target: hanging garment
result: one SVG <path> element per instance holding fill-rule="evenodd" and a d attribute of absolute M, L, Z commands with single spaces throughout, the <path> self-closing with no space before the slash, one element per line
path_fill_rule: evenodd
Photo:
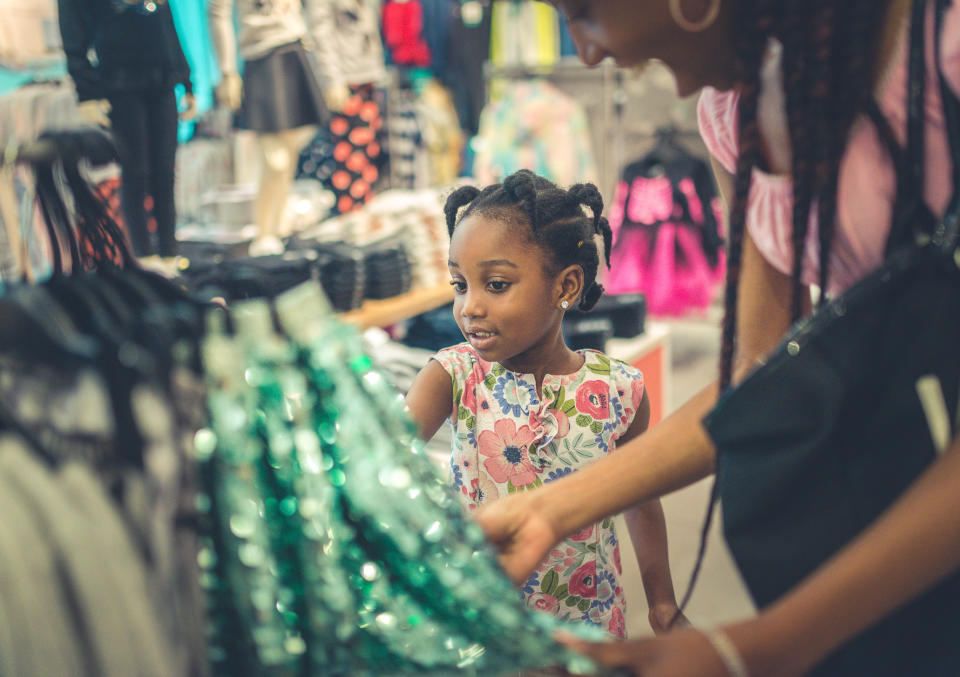
<path fill-rule="evenodd" d="M 481 112 L 485 101 L 483 66 L 487 60 L 490 52 L 491 21 L 490 0 L 467 0 L 460 2 L 450 2 L 448 47 L 446 67 L 439 71 L 440 80 L 454 92 L 455 103 L 462 128 L 470 137 L 478 133 Z"/>
<path fill-rule="evenodd" d="M 386 76 L 380 25 L 381 0 L 306 0 L 309 14 L 318 69 L 324 86 L 348 85 L 353 87 L 368 84 L 380 84 Z"/>
<path fill-rule="evenodd" d="M 418 95 L 411 86 L 402 86 L 390 92 L 388 102 L 387 133 L 389 158 L 390 184 L 391 188 L 413 189 L 430 185 L 429 181 L 424 132 L 418 110 Z"/>
<path fill-rule="evenodd" d="M 451 10 L 451 0 L 420 0 L 423 12 L 423 32 L 425 41 L 430 52 L 431 60 L 430 67 L 433 73 L 438 77 L 445 72 L 448 50 L 449 25 Z"/>
<path fill-rule="evenodd" d="M 199 304 L 176 285 L 140 269 L 98 200 L 74 172 L 86 150 L 62 166 L 65 181 L 56 184 L 38 176 L 38 192 L 55 252 L 67 251 L 71 268 L 54 255 L 55 277 L 41 285 L 17 285 L 0 296 L 0 356 L 19 362 L 19 370 L 4 369 L 0 387 L 17 389 L 43 378 L 45 401 L 17 396 L 0 401 L 0 508 L 8 518 L 0 528 L 0 667 L 11 674 L 51 674 L 239 677 L 283 674 L 487 676 L 560 664 L 581 675 L 596 669 L 592 663 L 561 647 L 552 636 L 560 628 L 555 619 L 524 607 L 482 535 L 423 451 L 400 398 L 363 352 L 359 334 L 334 320 L 318 285 L 309 282 L 274 301 L 235 304 L 228 310 Z M 187 662 L 180 651 L 204 638 L 207 661 Z M 67 408 L 70 383 L 95 375 Z M 206 614 L 180 615 L 181 604 L 200 599 Z M 82 445 L 90 429 L 103 433 L 107 445 Z M 90 137 L 55 136 L 50 143 L 82 141 L 89 148 Z M 56 424 L 32 428 L 28 415 L 46 417 Z M 188 580 L 164 580 L 164 571 L 186 574 Z M 77 248 L 79 233 L 95 251 Z M 119 247 L 123 268 L 110 263 Z M 198 538 L 169 538 L 185 530 Z M 186 621 L 203 617 L 204 628 Z M 598 636 L 572 627 L 585 638 Z"/>
<path fill-rule="evenodd" d="M 557 11 L 547 4 L 538 2 L 510 0 L 494 0 L 491 7 L 492 17 L 490 60 L 495 65 L 522 66 L 548 66 L 557 62 L 560 52 L 560 37 Z"/>
<path fill-rule="evenodd" d="M 483 185 L 495 183 L 520 169 L 528 169 L 561 185 L 571 185 L 585 181 L 597 182 L 597 170 L 591 145 L 586 113 L 579 104 L 551 84 L 543 80 L 505 82 L 501 97 L 487 106 L 482 113 L 479 134 L 471 143 L 476 153 L 474 176 Z"/>
<path fill-rule="evenodd" d="M 389 50 L 393 63 L 404 66 L 428 67 L 431 63 L 431 52 L 425 40 L 423 20 L 423 8 L 419 0 L 388 0 L 383 8 L 383 30 L 384 40 Z"/>
<path fill-rule="evenodd" d="M 720 226 L 722 216 L 709 165 L 665 137 L 647 156 L 627 167 L 617 187 L 610 213 L 610 222 L 614 237 L 610 268 L 605 284 L 607 291 L 616 294 L 639 292 L 645 294 L 650 314 L 679 315 L 708 308 L 724 276 L 725 269 Z"/>
<path fill-rule="evenodd" d="M 336 198 L 333 214 L 344 214 L 360 207 L 373 196 L 373 186 L 380 178 L 381 142 L 381 131 L 383 124 L 380 107 L 374 97 L 374 89 L 370 86 L 351 87 L 351 96 L 341 111 L 336 111 L 332 115 L 327 129 L 321 131 L 301 153 L 298 172 L 300 177 L 319 179 Z"/>

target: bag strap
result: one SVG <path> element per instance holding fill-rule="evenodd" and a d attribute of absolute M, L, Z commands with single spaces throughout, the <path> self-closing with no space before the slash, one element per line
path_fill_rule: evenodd
<path fill-rule="evenodd" d="M 908 54 L 907 115 L 907 138 L 905 150 L 900 147 L 886 117 L 880 110 L 875 100 L 871 99 L 868 112 L 892 158 L 897 177 L 897 194 L 894 202 L 892 224 L 885 251 L 886 258 L 899 249 L 913 245 L 918 235 L 931 232 L 937 221 L 924 202 L 925 99 L 926 85 L 926 13 L 928 4 L 926 0 L 914 0 L 911 11 Z"/>
<path fill-rule="evenodd" d="M 937 0 L 935 11 L 935 55 L 946 129 L 953 161 L 953 178 L 954 190 L 943 219 L 936 218 L 924 201 L 925 162 L 926 24 L 927 0 L 915 0 L 912 6 L 909 49 L 907 115 L 907 149 L 900 147 L 887 119 L 873 98 L 868 104 L 867 111 L 891 157 L 897 177 L 897 192 L 894 204 L 891 230 L 886 247 L 886 257 L 902 248 L 933 240 L 945 246 L 956 245 L 960 235 L 960 103 L 950 87 L 940 65 L 940 59 L 944 18 L 952 0 Z"/>
<path fill-rule="evenodd" d="M 960 246 L 960 102 L 947 80 L 942 68 L 938 66 L 939 79 L 945 127 L 948 137 L 952 167 L 953 194 L 947 206 L 944 217 L 935 231 L 934 242 L 952 248 Z M 946 13 L 950 7 L 952 0 L 937 0 L 936 32 L 935 41 L 938 64 L 942 51 L 943 28 Z"/>

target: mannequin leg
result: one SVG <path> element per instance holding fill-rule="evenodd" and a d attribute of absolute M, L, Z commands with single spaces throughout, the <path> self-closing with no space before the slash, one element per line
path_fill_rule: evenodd
<path fill-rule="evenodd" d="M 156 219 L 159 255 L 164 257 L 175 256 L 178 251 L 177 243 L 175 238 L 176 216 L 174 189 L 175 161 L 177 148 L 178 114 L 174 90 L 170 89 L 152 93 L 147 97 L 149 116 L 148 122 L 150 151 L 149 157 L 150 169 L 150 192 L 153 198 L 153 214 Z"/>
<path fill-rule="evenodd" d="M 259 135 L 258 139 L 262 160 L 261 178 L 255 206 L 255 217 L 259 232 L 258 238 L 251 247 L 251 253 L 277 253 L 283 249 L 279 239 L 282 233 L 283 221 L 287 199 L 295 176 L 296 166 L 300 151 L 315 133 L 315 127 L 308 126 L 279 132 Z"/>
<path fill-rule="evenodd" d="M 139 93 L 119 93 L 110 97 L 111 110 L 110 114 L 112 130 L 117 141 L 122 175 L 121 190 L 121 203 L 125 224 L 135 255 L 146 256 L 155 254 L 147 227 L 147 216 L 144 203 L 149 179 L 149 132 L 147 121 L 149 114 L 145 100 Z"/>

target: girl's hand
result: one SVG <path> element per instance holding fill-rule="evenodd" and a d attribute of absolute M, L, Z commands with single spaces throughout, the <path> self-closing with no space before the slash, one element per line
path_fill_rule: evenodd
<path fill-rule="evenodd" d="M 691 627 L 691 623 L 679 610 L 676 603 L 665 603 L 653 605 L 649 610 L 648 617 L 652 629 L 656 635 L 659 635 Z"/>
<path fill-rule="evenodd" d="M 593 659 L 602 666 L 626 668 L 631 674 L 644 677 L 729 677 L 725 666 L 709 642 L 699 631 L 684 629 L 651 639 L 616 642 L 590 643 L 565 636 L 557 637 L 564 645 Z"/>
<path fill-rule="evenodd" d="M 511 580 L 518 585 L 522 584 L 542 561 L 562 536 L 554 531 L 549 519 L 537 506 L 534 496 L 539 490 L 514 494 L 485 505 L 475 513 L 476 519 L 490 540 L 500 552 L 500 562 Z"/>

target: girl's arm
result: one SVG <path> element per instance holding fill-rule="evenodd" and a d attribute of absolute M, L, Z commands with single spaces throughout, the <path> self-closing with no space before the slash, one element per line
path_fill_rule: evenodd
<path fill-rule="evenodd" d="M 411 416 L 416 425 L 420 439 L 427 441 L 431 439 L 446 419 L 450 416 L 452 411 L 453 389 L 451 377 L 436 360 L 431 359 L 425 367 L 418 374 L 406 396 L 405 401 Z"/>
<path fill-rule="evenodd" d="M 624 517 L 640 570 L 645 594 L 648 603 L 650 624 L 655 633 L 659 634 L 667 631 L 677 612 L 677 604 L 669 564 L 665 519 L 660 501 L 655 499 L 635 506 L 624 512 Z M 647 430 L 650 417 L 650 402 L 645 392 L 631 425 L 618 442 L 618 446 L 629 442 Z"/>

